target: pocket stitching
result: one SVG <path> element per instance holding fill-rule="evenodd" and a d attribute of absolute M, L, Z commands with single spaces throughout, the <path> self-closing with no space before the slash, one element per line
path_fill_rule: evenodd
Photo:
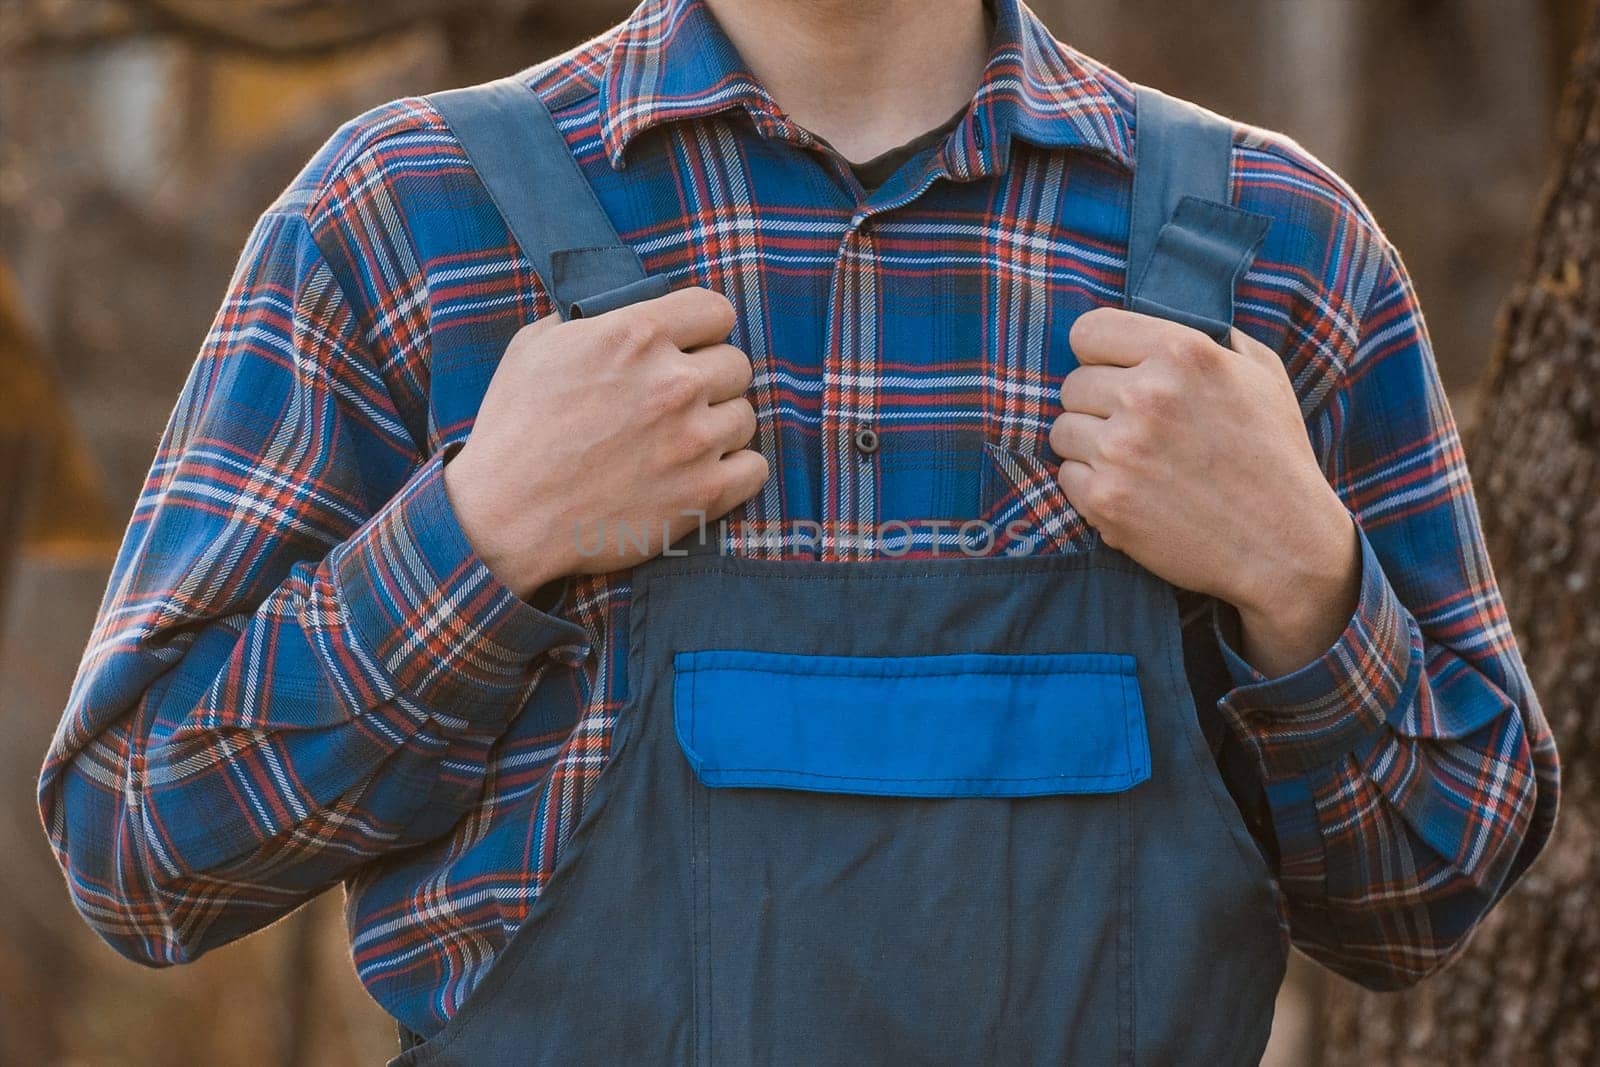
<path fill-rule="evenodd" d="M 1085 783 L 1077 792 L 1105 794 L 1127 792 L 1149 778 L 1151 772 L 1146 725 L 1144 752 L 1134 752 L 1134 711 L 1145 724 L 1142 696 L 1136 701 L 1129 696 L 1130 679 L 1137 686 L 1136 662 L 1117 653 L 1048 654 L 1049 663 L 1039 662 L 1040 656 L 1020 656 L 1030 662 L 1010 664 L 1014 670 L 925 670 L 903 675 L 846 669 L 848 664 L 820 666 L 811 672 L 772 666 L 700 665 L 696 660 L 707 652 L 739 650 L 708 650 L 678 654 L 684 664 L 675 664 L 674 692 L 685 695 L 687 707 L 682 709 L 674 702 L 675 731 L 679 746 L 701 784 L 714 789 L 705 777 L 722 778 L 741 775 L 780 775 L 788 784 L 812 781 L 896 784 L 922 783 L 929 787 L 985 783 L 998 785 L 1042 782 Z M 1122 769 L 1113 773 L 1060 773 L 1040 775 L 924 776 L 853 775 L 787 767 L 749 766 L 719 766 L 706 773 L 704 757 L 695 745 L 699 675 L 711 672 L 797 677 L 884 678 L 911 677 L 915 679 L 1030 675 L 1087 676 L 1117 680 L 1117 700 L 1123 728 Z M 944 657 L 920 656 L 902 659 L 925 661 Z"/>

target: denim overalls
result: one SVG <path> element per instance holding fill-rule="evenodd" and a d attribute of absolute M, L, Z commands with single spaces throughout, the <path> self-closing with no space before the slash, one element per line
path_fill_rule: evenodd
<path fill-rule="evenodd" d="M 725 557 L 718 541 L 693 538 L 633 571 L 625 699 L 608 761 L 550 881 L 521 929 L 450 1023 L 428 1042 L 412 1041 L 394 1064 L 1016 1064 L 1255 1063 L 1265 1045 L 1286 956 L 1273 877 L 1228 795 L 1195 717 L 1173 588 L 1108 546 L 1070 554 L 825 563 Z M 1127 306 L 1227 337 L 1236 279 L 1253 259 L 1268 220 L 1227 206 L 1231 131 L 1220 119 L 1149 90 L 1140 90 Z M 667 291 L 617 239 L 540 102 L 523 85 L 507 81 L 434 97 L 565 316 L 595 314 Z"/>

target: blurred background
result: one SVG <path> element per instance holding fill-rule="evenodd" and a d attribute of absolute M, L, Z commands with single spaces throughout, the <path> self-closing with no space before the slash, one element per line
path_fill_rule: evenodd
<path fill-rule="evenodd" d="M 394 1052 L 393 1028 L 353 977 L 337 899 L 326 898 L 261 934 L 183 969 L 154 973 L 124 962 L 98 943 L 72 911 L 38 824 L 32 785 L 84 644 L 115 548 L 163 426 L 254 219 L 340 121 L 387 99 L 498 77 L 574 44 L 626 15 L 632 4 L 610 0 L 125 0 L 0 0 L 0 682 L 0 1064 L 380 1063 Z M 1470 423 L 1497 338 L 1497 315 L 1530 265 L 1543 186 L 1552 171 L 1560 93 L 1585 26 L 1583 0 L 1039 0 L 1033 5 L 1061 38 L 1129 75 L 1252 123 L 1284 130 L 1341 172 L 1361 193 L 1405 256 L 1426 307 L 1441 369 L 1460 421 Z M 1281 1006 L 1275 1063 L 1348 1060 L 1366 1002 L 1298 966 Z M 1579 1005 L 1600 996 L 1600 986 L 1578 982 Z M 1572 877 L 1592 876 L 1592 845 Z"/>

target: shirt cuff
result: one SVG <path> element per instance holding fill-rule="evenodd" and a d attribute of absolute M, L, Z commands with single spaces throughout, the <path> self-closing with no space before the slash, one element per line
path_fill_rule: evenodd
<path fill-rule="evenodd" d="M 539 674 L 540 655 L 573 646 L 578 659 L 589 651 L 584 628 L 557 616 L 564 594 L 546 612 L 535 608 L 493 575 L 461 530 L 444 488 L 443 467 L 453 448 L 433 455 L 383 509 L 328 557 L 337 596 L 368 662 L 380 665 L 393 689 L 444 727 L 458 729 L 502 728 L 521 708 Z"/>
<path fill-rule="evenodd" d="M 1334 645 L 1309 665 L 1271 680 L 1249 665 L 1236 650 L 1239 624 L 1235 609 L 1216 601 L 1211 623 L 1234 687 L 1217 702 L 1224 719 L 1255 755 L 1267 783 L 1298 777 L 1366 748 L 1380 735 L 1391 715 L 1414 699 L 1421 672 L 1422 646 L 1416 621 L 1397 598 L 1364 532 L 1357 523 L 1362 573 L 1356 610 Z"/>

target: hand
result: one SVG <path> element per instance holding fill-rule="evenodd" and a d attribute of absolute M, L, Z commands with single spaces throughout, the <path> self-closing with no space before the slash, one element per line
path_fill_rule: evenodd
<path fill-rule="evenodd" d="M 725 340 L 735 324 L 733 308 L 724 296 L 703 288 L 688 288 L 585 320 L 542 320 L 518 331 L 490 382 L 469 439 L 444 468 L 445 487 L 463 530 L 491 571 L 522 597 L 555 578 L 578 573 L 604 573 L 639 564 L 699 524 L 722 516 L 757 492 L 768 476 L 767 460 L 747 447 L 757 429 L 754 409 L 744 396 L 753 375 L 750 359 Z"/>
<path fill-rule="evenodd" d="M 1058 478 L 1070 501 L 1106 541 L 1172 584 L 1219 597 L 1238 608 L 1245 633 L 1245 656 L 1269 677 L 1296 669 L 1332 645 L 1355 608 L 1360 563 L 1353 521 L 1318 466 L 1293 389 L 1278 355 L 1235 329 L 1228 349 L 1189 327 L 1119 309 L 1101 308 L 1079 317 L 1069 338 L 1080 364 L 1061 386 L 1063 412 L 1051 427 L 1050 445 L 1063 460 Z"/>

